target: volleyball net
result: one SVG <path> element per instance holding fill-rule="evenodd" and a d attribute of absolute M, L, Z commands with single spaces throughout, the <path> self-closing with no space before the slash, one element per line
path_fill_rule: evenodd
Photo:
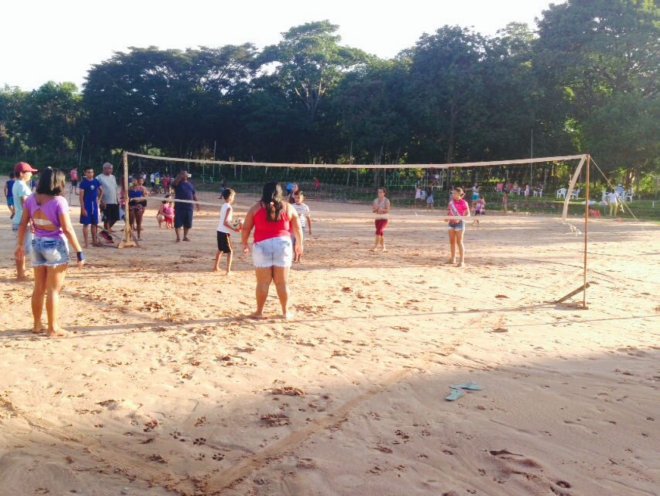
<path fill-rule="evenodd" d="M 176 203 L 172 189 L 172 182 L 181 171 L 187 171 L 198 193 L 199 204 L 216 208 L 220 207 L 219 193 L 226 188 L 233 188 L 243 197 L 259 198 L 263 184 L 275 181 L 281 183 L 284 191 L 301 190 L 307 201 L 340 203 L 355 211 L 355 218 L 371 216 L 370 206 L 379 188 L 385 188 L 397 215 L 423 210 L 423 216 L 432 215 L 435 220 L 447 219 L 447 206 L 453 190 L 460 186 L 465 192 L 465 199 L 470 203 L 472 215 L 477 215 L 480 202 L 490 216 L 477 217 L 481 220 L 500 213 L 519 212 L 528 215 L 550 215 L 567 225 L 565 231 L 584 237 L 582 286 L 576 292 L 583 291 L 583 303 L 586 307 L 588 221 L 597 203 L 590 198 L 590 156 L 585 154 L 480 162 L 423 164 L 315 164 L 230 161 L 158 156 L 131 152 L 123 152 L 123 182 L 125 201 L 128 205 L 128 189 L 136 179 L 142 178 L 151 192 L 151 200 L 160 202 L 170 193 L 169 199 Z M 121 247 L 135 246 L 128 218 Z"/>
<path fill-rule="evenodd" d="M 226 161 L 165 157 L 125 152 L 125 172 L 129 183 L 140 176 L 155 193 L 162 193 L 181 170 L 187 171 L 198 190 L 218 192 L 228 186 L 243 192 L 259 192 L 264 183 L 272 181 L 282 182 L 282 186 L 302 190 L 307 198 L 326 201 L 369 202 L 374 199 L 377 188 L 386 188 L 389 199 L 399 207 L 432 208 L 446 208 L 453 187 L 462 187 L 469 202 L 481 196 L 490 210 L 511 209 L 542 213 L 560 213 L 565 220 L 569 213 L 580 213 L 581 209 L 573 206 L 584 200 L 584 180 L 580 181 L 586 155 L 573 155 L 501 161 L 441 164 L 312 164 Z"/>

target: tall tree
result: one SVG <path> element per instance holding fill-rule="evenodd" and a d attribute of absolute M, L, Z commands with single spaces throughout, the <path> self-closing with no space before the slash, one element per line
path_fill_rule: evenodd
<path fill-rule="evenodd" d="M 21 128 L 29 145 L 38 151 L 38 157 L 48 157 L 52 160 L 61 161 L 74 159 L 82 138 L 84 121 L 84 115 L 81 96 L 74 83 L 60 83 L 48 82 L 29 94 L 23 105 L 23 113 L 21 117 Z"/>
<path fill-rule="evenodd" d="M 23 91 L 18 88 L 5 86 L 0 92 L 0 155 L 7 158 L 15 159 L 27 148 L 21 128 L 21 118 L 25 102 L 28 96 L 27 92 Z"/>
<path fill-rule="evenodd" d="M 472 126 L 478 126 L 483 116 L 481 112 L 482 101 L 485 96 L 481 65 L 485 54 L 485 39 L 465 28 L 445 26 L 432 35 L 423 35 L 410 53 L 410 82 L 406 97 L 410 112 L 410 121 L 416 124 L 414 129 L 417 146 L 411 150 L 419 161 L 454 163 L 458 159 L 469 159 L 476 152 L 468 137 Z"/>
<path fill-rule="evenodd" d="M 550 6 L 539 22 L 539 41 L 537 45 L 536 67 L 545 84 L 547 97 L 567 109 L 566 128 L 572 132 L 577 148 L 592 153 L 605 168 L 610 169 L 625 165 L 648 166 L 657 163 L 658 151 L 658 71 L 660 64 L 660 18 L 654 0 L 570 0 L 564 4 Z"/>
<path fill-rule="evenodd" d="M 395 163 L 403 158 L 409 142 L 409 133 L 408 124 L 402 117 L 405 113 L 405 99 L 404 90 L 409 70 L 403 61 L 390 61 L 374 60 L 363 69 L 347 75 L 337 89 L 330 103 L 337 115 L 341 131 L 341 148 L 345 154 L 351 153 L 358 163 Z"/>
<path fill-rule="evenodd" d="M 97 65 L 89 72 L 84 92 L 85 102 L 93 127 L 92 141 L 105 149 L 116 147 L 136 148 L 154 146 L 181 156 L 190 155 L 211 142 L 218 136 L 225 136 L 222 127 L 227 107 L 231 103 L 232 95 L 252 77 L 253 70 L 254 48 L 250 45 L 230 46 L 214 49 L 202 48 L 198 50 L 160 50 L 154 47 L 143 49 L 133 48 L 127 53 L 119 53 L 109 60 Z"/>
<path fill-rule="evenodd" d="M 339 45 L 341 37 L 336 34 L 338 27 L 327 20 L 307 23 L 293 28 L 283 34 L 283 39 L 279 44 L 265 48 L 261 58 L 262 64 L 276 64 L 275 73 L 283 91 L 288 95 L 295 98 L 305 106 L 310 124 L 314 121 L 321 101 L 340 81 L 344 73 L 363 63 L 367 57 L 362 51 Z"/>

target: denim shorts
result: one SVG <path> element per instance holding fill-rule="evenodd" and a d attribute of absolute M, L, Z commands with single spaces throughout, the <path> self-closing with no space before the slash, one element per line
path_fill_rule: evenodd
<path fill-rule="evenodd" d="M 286 268 L 291 267 L 293 255 L 293 246 L 290 236 L 267 239 L 254 244 L 252 251 L 253 262 L 256 268 L 261 268 L 279 267 Z"/>
<path fill-rule="evenodd" d="M 32 267 L 56 267 L 61 265 L 65 265 L 69 263 L 69 250 L 67 241 L 62 238 L 43 238 L 35 237 L 32 242 Z"/>
<path fill-rule="evenodd" d="M 24 245 L 24 251 L 26 256 L 31 254 L 32 250 L 32 245 L 33 235 L 30 227 L 28 226 L 26 229 L 26 233 Z M 19 225 L 12 225 L 12 231 L 16 239 L 18 239 L 18 231 Z"/>
<path fill-rule="evenodd" d="M 451 223 L 447 225 L 449 230 L 458 231 L 465 231 L 466 226 L 464 221 L 460 221 L 456 224 L 452 225 Z"/>

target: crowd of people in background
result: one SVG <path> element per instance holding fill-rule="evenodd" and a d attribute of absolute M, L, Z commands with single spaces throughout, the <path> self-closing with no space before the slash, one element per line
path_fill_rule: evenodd
<path fill-rule="evenodd" d="M 24 161 L 16 165 L 4 187 L 16 244 L 15 255 L 17 280 L 26 280 L 26 257 L 31 256 L 35 277 L 32 305 L 35 333 L 46 331 L 49 336 L 63 333 L 58 323 L 59 297 L 69 259 L 69 246 L 74 248 L 78 265 L 84 262 L 83 248 L 77 240 L 69 215 L 70 207 L 65 198 L 65 172 L 44 168 L 36 184 L 33 174 L 40 172 Z M 221 260 L 225 257 L 225 275 L 230 275 L 233 261 L 232 235 L 240 236 L 244 254 L 251 251 L 256 275 L 256 310 L 253 317 L 261 319 L 270 284 L 275 284 L 284 319 L 294 316 L 289 307 L 288 274 L 292 264 L 302 262 L 305 234 L 312 236 L 311 208 L 305 203 L 305 195 L 297 183 L 288 182 L 285 191 L 278 182 L 264 184 L 261 199 L 250 207 L 244 219 L 235 218 L 233 206 L 238 192 L 228 187 L 223 177 L 221 196 L 222 202 L 216 236 L 217 246 L 213 270 L 220 271 Z M 130 179 L 127 192 L 122 189 L 113 173 L 113 164 L 106 162 L 97 176 L 93 167 L 84 167 L 81 181 L 76 168 L 69 170 L 69 199 L 74 195 L 79 200 L 84 246 L 102 246 L 104 241 L 113 243 L 112 229 L 120 219 L 126 220 L 126 208 L 129 212 L 130 225 L 138 240 L 142 239 L 144 214 L 149 196 L 162 194 L 156 218 L 159 228 L 174 229 L 176 242 L 189 241 L 195 212 L 201 208 L 189 171 L 181 170 L 174 178 L 156 172 L 148 174 L 141 173 Z M 463 267 L 465 263 L 464 237 L 468 218 L 486 215 L 486 201 L 479 185 L 475 184 L 468 190 L 470 202 L 465 199 L 466 191 L 459 187 L 452 188 L 443 220 L 447 223 L 450 248 L 447 263 Z M 385 233 L 389 224 L 392 204 L 384 187 L 377 189 L 377 196 L 372 202 L 375 230 L 374 244 L 370 251 L 386 252 Z M 532 188 L 528 183 L 523 187 L 515 183 L 497 183 L 495 190 L 502 195 L 502 207 L 507 212 L 509 195 L 513 193 L 526 196 L 542 195 L 542 188 Z M 601 205 L 609 207 L 609 214 L 614 217 L 629 194 L 620 185 L 611 192 L 603 192 Z M 440 190 L 438 181 L 427 188 L 415 187 L 415 204 L 432 210 Z M 48 325 L 44 330 L 41 320 L 44 301 L 47 309 Z M 320 192 L 321 182 L 314 177 L 313 187 L 315 192 Z M 252 246 L 248 242 L 253 230 L 254 236 Z"/>

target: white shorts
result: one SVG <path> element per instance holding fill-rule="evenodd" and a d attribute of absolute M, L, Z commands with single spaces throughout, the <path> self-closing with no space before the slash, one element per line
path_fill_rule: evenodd
<path fill-rule="evenodd" d="M 293 246 L 290 236 L 267 239 L 254 244 L 252 251 L 252 256 L 255 267 L 260 268 L 280 267 L 285 268 L 291 267 L 293 256 Z"/>

